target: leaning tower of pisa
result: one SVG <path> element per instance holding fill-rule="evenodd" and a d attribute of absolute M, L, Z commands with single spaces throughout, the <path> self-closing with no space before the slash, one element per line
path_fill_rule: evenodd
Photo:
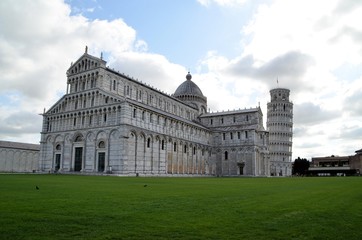
<path fill-rule="evenodd" d="M 289 100 L 290 90 L 283 88 L 277 88 L 270 90 L 271 100 L 267 105 L 267 128 L 269 132 L 269 145 L 270 167 L 270 174 L 273 176 L 290 176 L 292 173 L 292 147 L 293 125 L 293 103 Z"/>

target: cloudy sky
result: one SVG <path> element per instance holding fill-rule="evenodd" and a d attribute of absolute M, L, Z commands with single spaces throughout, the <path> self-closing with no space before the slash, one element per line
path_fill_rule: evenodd
<path fill-rule="evenodd" d="M 294 109 L 293 159 L 300 157 L 309 159 L 314 156 L 351 155 L 362 146 L 362 1 L 346 0 L 176 0 L 169 1 L 157 0 L 0 0 L 0 140 L 39 143 L 42 119 L 39 114 L 48 109 L 66 92 L 66 71 L 72 62 L 76 61 L 83 53 L 87 44 L 90 54 L 100 57 L 101 51 L 109 66 L 171 94 L 183 82 L 188 70 L 192 73 L 194 81 L 208 98 L 209 111 L 228 110 L 261 106 L 266 120 L 266 105 L 270 98 L 269 90 L 278 87 L 290 88 Z"/>

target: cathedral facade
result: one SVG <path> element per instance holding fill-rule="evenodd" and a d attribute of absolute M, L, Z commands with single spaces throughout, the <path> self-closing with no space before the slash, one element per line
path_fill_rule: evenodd
<path fill-rule="evenodd" d="M 270 176 L 269 132 L 264 129 L 261 107 L 240 110 L 212 113 L 207 111 L 207 99 L 199 88 L 193 81 L 190 73 L 186 74 L 186 79 L 176 90 L 174 94 L 169 95 L 130 77 L 108 68 L 105 60 L 88 54 L 87 50 L 67 71 L 67 92 L 47 111 L 43 113 L 39 169 L 48 172 L 77 172 L 95 174 L 108 173 L 133 176 L 143 175 L 148 176 L 154 175 L 177 176 L 235 176 L 239 175 L 256 176 Z"/>

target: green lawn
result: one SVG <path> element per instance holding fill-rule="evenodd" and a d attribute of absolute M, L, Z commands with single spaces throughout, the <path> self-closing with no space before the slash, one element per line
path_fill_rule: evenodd
<path fill-rule="evenodd" d="M 140 178 L 63 175 L 22 175 L 0 174 L 0 239 L 212 239 L 362 239 L 362 177 L 290 178 Z M 35 186 L 41 188 L 36 191 Z"/>

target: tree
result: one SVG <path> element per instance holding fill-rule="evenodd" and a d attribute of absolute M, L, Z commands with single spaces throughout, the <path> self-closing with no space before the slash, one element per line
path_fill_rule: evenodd
<path fill-rule="evenodd" d="M 307 172 L 310 165 L 310 163 L 307 159 L 298 157 L 299 158 L 295 159 L 294 164 L 293 162 L 292 173 L 294 175 L 305 175 Z"/>

